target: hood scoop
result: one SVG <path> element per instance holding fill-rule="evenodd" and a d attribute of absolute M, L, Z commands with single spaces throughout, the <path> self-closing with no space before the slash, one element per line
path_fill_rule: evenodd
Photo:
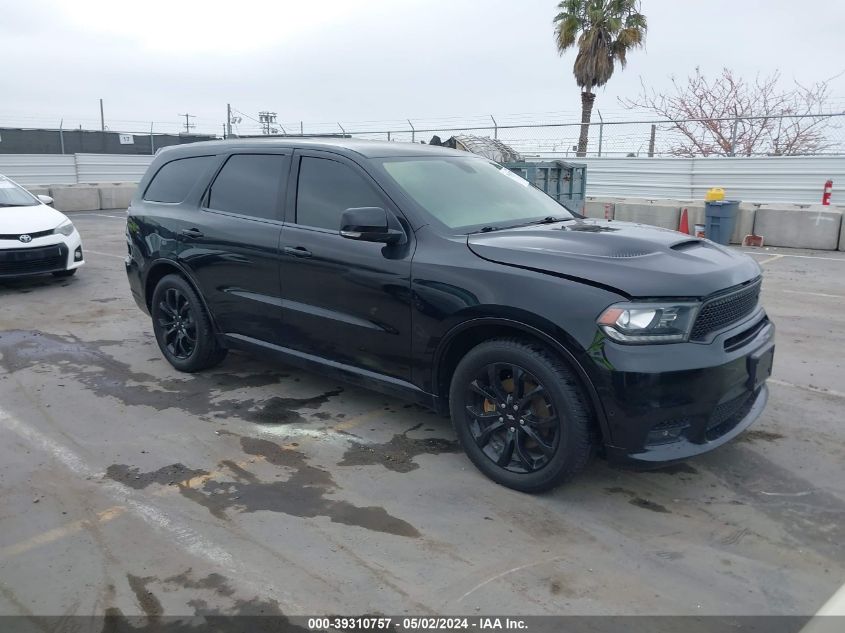
<path fill-rule="evenodd" d="M 706 244 L 703 240 L 699 239 L 686 239 L 688 240 L 683 240 L 671 245 L 670 248 L 676 251 L 681 251 L 701 246 L 706 246 Z"/>

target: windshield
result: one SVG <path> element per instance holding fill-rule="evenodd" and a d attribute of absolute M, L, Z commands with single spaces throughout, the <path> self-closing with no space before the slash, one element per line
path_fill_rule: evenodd
<path fill-rule="evenodd" d="M 15 183 L 0 175 L 0 207 L 35 206 L 41 203 L 25 190 Z"/>
<path fill-rule="evenodd" d="M 550 217 L 563 220 L 574 217 L 565 207 L 506 168 L 489 160 L 473 157 L 450 157 L 422 157 L 382 159 L 380 163 L 391 179 L 417 204 L 449 228 L 493 227 L 498 228 Z"/>

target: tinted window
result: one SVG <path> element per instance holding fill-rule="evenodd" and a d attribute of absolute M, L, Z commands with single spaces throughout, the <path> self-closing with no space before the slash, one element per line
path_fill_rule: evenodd
<path fill-rule="evenodd" d="M 348 208 L 359 207 L 381 207 L 385 204 L 367 181 L 349 166 L 332 160 L 307 157 L 303 157 L 301 161 L 297 192 L 297 200 L 296 223 L 304 225 L 339 230 L 341 213 Z"/>
<path fill-rule="evenodd" d="M 156 174 L 145 192 L 144 200 L 157 202 L 178 203 L 183 201 L 201 176 L 205 173 L 214 157 L 210 156 L 202 156 L 175 160 L 165 164 Z"/>
<path fill-rule="evenodd" d="M 282 155 L 234 155 L 229 158 L 211 186 L 208 206 L 212 209 L 247 215 L 265 219 L 276 219 L 279 195 L 285 173 L 287 157 Z"/>
<path fill-rule="evenodd" d="M 472 157 L 414 158 L 384 159 L 382 163 L 388 175 L 417 203 L 441 222 L 451 228 L 482 225 L 501 226 L 551 216 L 564 219 L 573 218 L 572 214 L 558 202 L 504 167 L 488 160 Z"/>

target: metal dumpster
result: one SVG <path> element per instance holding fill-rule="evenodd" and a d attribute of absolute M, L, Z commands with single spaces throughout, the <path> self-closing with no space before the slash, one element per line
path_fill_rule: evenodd
<path fill-rule="evenodd" d="M 525 161 L 504 163 L 505 167 L 524 178 L 555 199 L 577 213 L 582 213 L 583 209 L 586 189 L 586 175 L 587 165 L 578 163 L 559 161 L 531 162 Z"/>

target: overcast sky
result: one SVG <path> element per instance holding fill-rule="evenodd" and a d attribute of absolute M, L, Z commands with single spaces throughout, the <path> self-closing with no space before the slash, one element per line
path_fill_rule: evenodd
<path fill-rule="evenodd" d="M 275 110 L 285 126 L 343 123 L 346 127 L 373 129 L 410 118 L 419 126 L 441 119 L 468 120 L 492 113 L 502 120 L 559 120 L 577 117 L 580 96 L 571 73 L 574 53 L 558 56 L 553 39 L 554 0 L 353 0 L 287 1 L 148 0 L 132 3 L 109 0 L 0 0 L 0 126 L 57 127 L 63 117 L 65 127 L 99 127 L 99 98 L 104 98 L 106 123 L 113 130 L 147 131 L 152 120 L 159 131 L 178 131 L 181 113 L 196 114 L 197 131 L 222 131 L 227 102 L 253 118 L 259 110 Z M 650 21 L 646 47 L 631 54 L 625 71 L 618 70 L 606 88 L 599 90 L 596 106 L 608 120 L 630 117 L 616 98 L 637 94 L 641 77 L 650 85 L 664 86 L 671 74 L 685 76 L 697 66 L 714 75 L 725 65 L 748 77 L 780 70 L 785 81 L 814 82 L 845 71 L 845 2 L 826 0 L 643 0 L 642 9 Z M 845 75 L 832 82 L 833 108 L 845 111 Z M 249 132 L 251 122 L 245 117 L 241 130 Z"/>

